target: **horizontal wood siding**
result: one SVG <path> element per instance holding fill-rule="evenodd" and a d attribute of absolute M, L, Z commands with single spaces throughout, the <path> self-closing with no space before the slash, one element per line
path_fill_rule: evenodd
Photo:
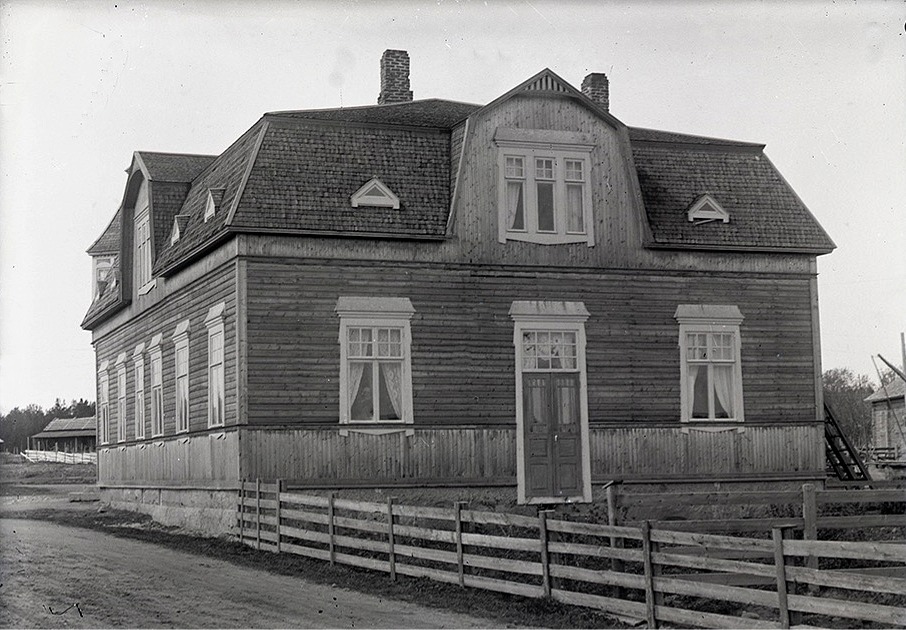
<path fill-rule="evenodd" d="M 412 319 L 412 366 L 414 417 L 417 425 L 511 424 L 515 417 L 513 323 L 508 313 L 512 300 L 538 299 L 583 301 L 591 315 L 586 325 L 589 414 L 592 424 L 623 422 L 679 422 L 680 376 L 677 323 L 673 316 L 678 304 L 736 304 L 746 318 L 741 327 L 745 415 L 747 420 L 759 422 L 811 422 L 816 417 L 810 307 L 807 277 L 617 273 L 610 272 L 516 271 L 498 268 L 470 269 L 415 265 L 333 263 L 329 261 L 248 261 L 248 374 L 249 422 L 255 424 L 336 424 L 339 416 L 339 322 L 334 310 L 338 296 L 389 296 L 410 298 L 416 311 Z"/>
<path fill-rule="evenodd" d="M 192 482 L 235 481 L 239 477 L 238 454 L 238 431 L 220 432 L 212 434 L 152 441 L 146 443 L 98 448 L 99 484 L 104 485 L 130 484 L 165 485 L 192 485 Z"/>
<path fill-rule="evenodd" d="M 455 482 L 516 480 L 515 428 L 473 428 L 419 428 L 411 437 L 402 432 L 377 436 L 353 432 L 344 438 L 336 428 L 299 429 L 295 428 L 242 429 L 242 478 L 280 479 L 306 483 L 359 482 L 448 480 Z M 670 479 L 800 473 L 823 474 L 822 427 L 814 426 L 749 426 L 742 433 L 735 430 L 716 432 L 691 431 L 684 434 L 681 427 L 617 428 L 594 427 L 590 439 L 593 481 L 600 482 L 612 479 Z"/>
<path fill-rule="evenodd" d="M 227 425 L 237 423 L 236 380 L 236 261 L 226 263 L 172 294 L 169 298 L 94 341 L 98 367 L 103 360 L 108 360 L 111 440 L 117 440 L 117 423 L 124 420 L 118 417 L 117 399 L 118 395 L 115 362 L 119 353 L 126 352 L 127 398 L 127 443 L 135 442 L 134 411 L 135 390 L 133 352 L 139 343 L 145 343 L 145 441 L 151 440 L 151 357 L 147 347 L 154 335 L 161 334 L 162 376 L 165 436 L 175 435 L 175 349 L 172 337 L 177 325 L 189 318 L 189 432 L 207 430 L 208 372 L 208 337 L 204 320 L 210 308 L 222 302 L 226 303 L 223 315 L 225 334 L 225 416 Z"/>

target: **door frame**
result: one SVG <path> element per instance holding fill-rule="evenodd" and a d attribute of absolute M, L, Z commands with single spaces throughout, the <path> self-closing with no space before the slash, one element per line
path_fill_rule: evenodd
<path fill-rule="evenodd" d="M 527 301 L 517 300 L 512 303 L 509 313 L 514 322 L 514 334 L 513 338 L 515 363 L 516 413 L 517 488 L 519 504 L 534 504 L 591 502 L 591 476 L 587 381 L 585 323 L 589 316 L 583 302 L 546 301 Z M 576 357 L 579 376 L 579 397 L 582 493 L 578 495 L 554 497 L 526 497 L 526 467 L 524 442 L 523 359 L 522 337 L 524 332 L 532 330 L 571 332 L 576 333 L 577 346 Z"/>

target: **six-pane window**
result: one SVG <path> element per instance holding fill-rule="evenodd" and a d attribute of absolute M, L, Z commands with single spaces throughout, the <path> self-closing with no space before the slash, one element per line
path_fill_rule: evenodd
<path fill-rule="evenodd" d="M 687 384 L 692 419 L 727 419 L 736 417 L 734 372 L 736 360 L 735 351 L 735 334 L 728 332 L 691 332 L 686 335 Z"/>
<path fill-rule="evenodd" d="M 402 329 L 394 327 L 348 327 L 347 332 L 348 389 L 350 416 L 351 421 L 397 421 L 402 419 L 403 401 L 403 354 Z"/>

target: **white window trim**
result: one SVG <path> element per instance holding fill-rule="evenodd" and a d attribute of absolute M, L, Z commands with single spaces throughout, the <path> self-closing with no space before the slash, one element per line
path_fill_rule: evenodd
<path fill-rule="evenodd" d="M 415 311 L 408 298 L 372 297 L 352 297 L 343 296 L 338 299 L 335 310 L 340 319 L 339 333 L 340 353 L 340 377 L 339 400 L 340 436 L 347 436 L 350 430 L 363 433 L 382 434 L 404 431 L 408 437 L 415 434 L 413 428 L 368 427 L 370 425 L 399 424 L 412 425 L 414 421 L 412 395 L 411 350 L 411 331 L 410 320 Z M 400 420 L 386 421 L 350 421 L 349 396 L 349 380 L 347 334 L 349 327 L 400 327 L 403 356 L 402 365 L 401 403 L 402 407 Z"/>
<path fill-rule="evenodd" d="M 207 222 L 210 218 L 214 217 L 216 213 L 220 208 L 224 191 L 226 189 L 218 188 L 208 190 L 207 198 L 203 222 Z M 215 193 L 217 193 L 217 198 L 215 201 Z"/>
<path fill-rule="evenodd" d="M 728 212 L 709 194 L 703 194 L 697 199 L 689 209 L 687 213 L 688 222 L 720 221 L 727 224 L 730 220 Z"/>
<path fill-rule="evenodd" d="M 145 387 L 144 382 L 145 378 L 144 343 L 140 343 L 135 349 L 132 356 L 133 362 L 133 372 L 135 380 L 134 387 L 134 399 L 135 439 L 145 439 L 145 430 L 147 402 L 145 396 Z"/>
<path fill-rule="evenodd" d="M 585 243 L 590 247 L 594 246 L 594 217 L 591 192 L 593 183 L 591 153 L 595 143 L 588 135 L 554 130 L 497 128 L 494 141 L 498 148 L 497 204 L 498 212 L 498 239 L 501 244 L 511 240 L 546 245 Z M 538 232 L 537 227 L 537 192 L 534 183 L 535 158 L 553 158 L 555 162 L 554 192 L 555 196 L 555 232 Z M 523 201 L 525 228 L 521 230 L 508 230 L 507 210 L 506 157 L 523 157 L 524 173 Z M 584 231 L 578 234 L 567 231 L 565 160 L 577 160 L 583 163 L 583 214 Z"/>
<path fill-rule="evenodd" d="M 189 385 L 190 369 L 189 344 L 189 320 L 187 319 L 178 325 L 172 337 L 174 345 L 174 365 L 175 369 L 174 376 L 175 408 L 176 433 L 187 433 L 190 428 L 190 389 Z M 185 398 L 186 415 L 182 420 L 183 424 L 181 427 L 179 388 L 179 381 L 182 376 L 186 379 Z M 185 370 L 182 374 L 179 358 L 181 349 L 186 351 L 186 359 Z"/>
<path fill-rule="evenodd" d="M 133 276 L 136 282 L 138 295 L 143 295 L 149 292 L 156 284 L 156 280 L 152 274 L 153 261 L 150 213 L 150 206 L 146 206 L 135 214 L 134 227 L 134 243 L 133 248 L 134 254 L 133 265 L 135 269 Z M 139 232 L 143 224 L 147 224 L 148 238 L 139 242 Z"/>
<path fill-rule="evenodd" d="M 679 326 L 681 422 L 690 425 L 710 425 L 729 424 L 729 427 L 710 427 L 710 430 L 720 430 L 733 429 L 745 420 L 741 364 L 742 363 L 740 325 L 744 318 L 736 305 L 705 305 L 697 304 L 685 305 L 681 304 L 677 308 L 674 316 Z M 691 407 L 692 403 L 688 390 L 687 333 L 711 333 L 713 332 L 733 334 L 735 358 L 733 370 L 734 376 L 734 400 L 738 401 L 735 418 L 692 418 Z"/>
<path fill-rule="evenodd" d="M 509 313 L 514 322 L 513 340 L 515 351 L 517 481 L 518 504 L 534 504 L 584 502 L 591 502 L 591 476 L 585 324 L 590 314 L 582 302 L 544 301 L 513 301 Z M 527 498 L 524 440 L 523 371 L 523 351 L 522 338 L 525 331 L 539 330 L 575 333 L 577 342 L 576 357 L 580 383 L 580 432 L 582 452 L 581 462 L 582 474 L 582 494 L 568 497 L 549 497 Z"/>
<path fill-rule="evenodd" d="M 109 418 L 109 377 L 108 370 L 109 362 L 106 360 L 100 364 L 98 372 L 98 384 L 99 394 L 98 417 L 100 444 L 109 444 L 110 431 Z"/>
<path fill-rule="evenodd" d="M 162 334 L 157 334 L 152 339 L 149 345 L 148 349 L 151 368 L 151 432 L 152 438 L 164 435 L 164 413 L 162 375 L 163 369 L 161 343 L 162 339 Z M 156 391 L 160 392 L 161 405 L 156 406 Z M 156 362 L 159 367 L 157 374 L 157 378 L 155 380 L 154 365 Z"/>
<path fill-rule="evenodd" d="M 351 205 L 355 208 L 362 206 L 377 207 L 387 207 L 395 209 L 400 209 L 400 202 L 398 197 L 382 182 L 377 178 L 372 178 L 355 192 L 350 198 Z M 374 187 L 380 191 L 381 195 L 370 195 L 365 193 Z"/>
<path fill-rule="evenodd" d="M 226 303 L 222 302 L 210 308 L 204 322 L 207 329 L 208 339 L 208 359 L 207 364 L 208 386 L 207 412 L 208 420 L 208 428 L 225 426 L 226 414 L 225 404 L 226 400 L 225 379 L 226 347 L 225 331 L 223 315 Z M 211 342 L 213 337 L 218 334 L 222 337 L 222 350 L 220 384 L 220 388 L 223 398 L 222 404 L 223 408 L 223 416 L 219 422 L 214 421 L 214 391 L 211 373 L 213 366 L 211 360 Z"/>
<path fill-rule="evenodd" d="M 126 362 L 126 353 L 122 353 L 118 355 L 115 365 L 117 373 L 117 442 L 123 442 L 127 440 L 127 385 Z"/>

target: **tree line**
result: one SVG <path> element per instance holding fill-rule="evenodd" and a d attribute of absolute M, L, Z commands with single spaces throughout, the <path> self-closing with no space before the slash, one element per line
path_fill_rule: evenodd
<path fill-rule="evenodd" d="M 78 418 L 95 416 L 95 402 L 89 402 L 85 399 L 73 400 L 67 405 L 63 399 L 57 398 L 54 405 L 46 410 L 36 404 L 30 404 L 22 408 L 16 407 L 0 417 L 0 438 L 6 451 L 16 452 L 26 450 L 28 446 L 28 438 L 42 431 L 55 418 Z"/>
<path fill-rule="evenodd" d="M 824 401 L 831 409 L 842 431 L 856 449 L 862 449 L 871 445 L 872 435 L 871 405 L 864 400 L 881 387 L 874 387 L 870 378 L 866 375 L 856 374 L 847 368 L 835 368 L 824 372 L 823 381 Z M 890 384 L 897 377 L 892 370 L 887 369 L 880 373 L 882 385 Z"/>

